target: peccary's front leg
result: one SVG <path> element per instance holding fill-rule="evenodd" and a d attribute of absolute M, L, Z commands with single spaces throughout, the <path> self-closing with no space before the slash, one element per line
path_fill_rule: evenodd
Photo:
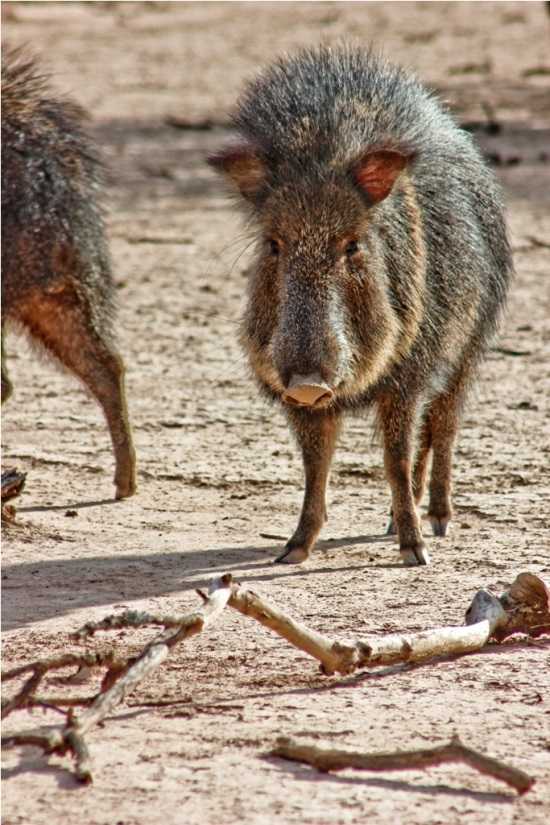
<path fill-rule="evenodd" d="M 415 404 L 410 401 L 405 404 L 397 395 L 389 394 L 378 400 L 378 416 L 384 440 L 384 461 L 387 478 L 391 488 L 393 521 L 399 538 L 400 552 L 406 564 L 413 565 L 424 565 L 429 563 L 429 558 L 423 542 L 419 519 L 416 511 L 412 477 L 413 439 L 416 422 L 416 413 Z"/>
<path fill-rule="evenodd" d="M 307 559 L 327 516 L 325 498 L 330 466 L 341 424 L 341 415 L 330 412 L 314 412 L 293 409 L 288 411 L 288 418 L 302 451 L 305 476 L 305 494 L 299 522 L 296 530 L 287 543 L 282 554 L 275 561 L 287 564 L 299 564 Z"/>

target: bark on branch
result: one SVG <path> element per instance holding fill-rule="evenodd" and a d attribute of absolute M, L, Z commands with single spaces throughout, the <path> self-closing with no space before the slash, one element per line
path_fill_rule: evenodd
<path fill-rule="evenodd" d="M 473 652 L 480 649 L 492 638 L 499 641 L 514 633 L 521 633 L 535 636 L 547 631 L 550 621 L 550 591 L 541 578 L 529 573 L 519 575 L 509 590 L 497 597 L 484 590 L 477 592 L 466 614 L 466 625 L 442 627 L 411 634 L 401 633 L 346 642 L 337 641 L 306 627 L 260 596 L 233 584 L 229 605 L 244 615 L 253 618 L 320 662 L 322 671 L 329 676 L 335 673 L 349 674 L 358 669 L 407 662 L 418 662 L 429 658 Z"/>
<path fill-rule="evenodd" d="M 20 473 L 14 468 L 10 468 L 1 472 L 1 517 L 3 522 L 13 522 L 15 518 L 15 508 L 8 502 L 22 493 L 25 483 L 27 473 Z"/>
<path fill-rule="evenodd" d="M 165 628 L 138 656 L 126 659 L 117 657 L 114 652 L 101 653 L 67 654 L 13 668 L 3 674 L 4 682 L 30 673 L 20 690 L 2 705 L 2 717 L 16 710 L 37 705 L 69 708 L 65 725 L 4 734 L 1 739 L 4 746 L 31 745 L 41 747 L 45 753 L 72 754 L 76 763 L 76 776 L 85 783 L 92 780 L 90 760 L 84 737 L 87 732 L 107 716 L 143 679 L 163 662 L 171 648 L 203 630 L 205 626 L 215 620 L 227 604 L 239 612 L 256 620 L 320 662 L 323 672 L 348 674 L 357 669 L 406 662 L 415 662 L 445 655 L 458 654 L 480 650 L 491 638 L 500 641 L 515 632 L 535 636 L 550 632 L 550 591 L 541 578 L 525 572 L 519 575 L 509 589 L 498 598 L 485 590 L 477 592 L 466 614 L 466 626 L 442 627 L 414 634 L 399 633 L 357 641 L 337 641 L 306 627 L 263 598 L 233 582 L 230 573 L 213 580 L 207 595 L 199 591 L 203 604 L 196 612 L 181 617 L 161 616 L 133 611 L 85 625 L 75 636 L 80 641 L 101 630 L 157 624 Z M 101 666 L 106 668 L 99 694 L 88 698 L 48 698 L 36 694 L 46 672 L 69 666 L 85 669 Z M 464 761 L 482 771 L 489 766 L 495 775 L 495 762 L 453 741 L 449 746 L 415 753 L 425 766 L 443 761 Z M 524 793 L 533 781 L 528 776 L 523 785 L 513 770 L 500 765 L 498 778 L 513 777 L 510 783 Z M 72 709 L 85 704 L 85 709 L 77 716 Z M 383 755 L 376 755 L 381 765 Z"/>
<path fill-rule="evenodd" d="M 337 749 L 324 749 L 314 745 L 299 743 L 287 738 L 282 737 L 277 740 L 276 746 L 268 755 L 308 764 L 323 772 L 339 771 L 348 768 L 378 772 L 383 771 L 424 769 L 442 764 L 461 762 L 482 773 L 507 784 L 512 787 L 520 794 L 526 793 L 534 784 L 534 778 L 520 770 L 465 746 L 456 736 L 447 744 L 433 748 L 387 753 L 365 753 L 353 752 Z"/>
<path fill-rule="evenodd" d="M 90 702 L 88 707 L 77 716 L 70 711 L 65 725 L 51 728 L 41 727 L 26 731 L 2 734 L 2 746 L 33 745 L 42 748 L 45 753 L 72 754 L 75 760 L 75 774 L 81 782 L 88 783 L 92 781 L 91 763 L 84 737 L 87 732 L 106 717 L 144 678 L 164 661 L 172 647 L 197 634 L 216 619 L 225 607 L 230 595 L 231 576 L 223 576 L 212 582 L 206 599 L 198 610 L 191 614 L 181 617 L 175 629 L 167 630 L 145 647 L 141 654 L 122 665 L 119 659 L 117 671 L 108 670 L 100 691 Z M 74 664 L 81 665 L 86 656 L 80 657 L 70 655 L 28 665 L 8 671 L 7 677 L 12 678 L 30 670 L 32 674 L 18 694 L 3 707 L 5 716 L 14 709 L 33 705 L 33 696 L 45 673 L 50 669 Z M 148 613 L 142 624 L 150 624 Z"/>

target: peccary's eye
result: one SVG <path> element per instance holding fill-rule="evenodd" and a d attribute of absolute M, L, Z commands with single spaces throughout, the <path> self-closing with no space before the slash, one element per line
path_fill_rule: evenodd
<path fill-rule="evenodd" d="M 345 252 L 346 256 L 351 257 L 355 255 L 359 250 L 359 245 L 356 240 L 352 240 L 347 243 L 345 248 Z"/>
<path fill-rule="evenodd" d="M 279 242 L 274 239 L 270 239 L 269 241 L 269 245 L 270 251 L 273 256 L 277 256 L 279 255 L 280 247 Z"/>

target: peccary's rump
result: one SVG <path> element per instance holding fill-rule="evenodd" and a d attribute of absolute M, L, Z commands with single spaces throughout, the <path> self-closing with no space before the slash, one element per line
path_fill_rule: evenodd
<path fill-rule="evenodd" d="M 130 495 L 135 489 L 135 461 L 124 395 L 124 367 L 113 345 L 114 289 L 99 197 L 103 173 L 94 145 L 83 129 L 84 112 L 78 105 L 54 95 L 32 61 L 18 51 L 6 50 L 2 63 L 2 329 L 7 321 L 19 326 L 84 383 L 102 406 L 109 425 L 117 464 L 115 479 L 118 497 Z M 12 389 L 2 352 L 2 401 L 9 396 Z"/>
<path fill-rule="evenodd" d="M 450 455 L 466 390 L 497 323 L 512 270 L 498 187 L 471 139 L 433 97 L 409 74 L 360 49 L 344 48 L 307 51 L 276 63 L 246 88 L 234 119 L 239 138 L 210 159 L 242 193 L 258 232 L 256 259 L 250 274 L 249 297 L 241 338 L 260 386 L 270 396 L 283 401 L 303 451 L 306 470 L 306 497 L 299 528 L 289 543 L 283 560 L 300 561 L 307 556 L 324 516 L 324 487 L 341 412 L 374 403 L 384 440 L 385 464 L 393 495 L 393 518 L 405 560 L 426 561 L 414 501 L 420 501 L 430 451 L 433 457 L 429 515 L 437 535 L 444 534 L 450 515 Z"/>

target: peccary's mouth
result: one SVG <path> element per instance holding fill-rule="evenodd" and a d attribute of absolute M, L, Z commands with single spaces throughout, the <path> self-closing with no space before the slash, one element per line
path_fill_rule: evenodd
<path fill-rule="evenodd" d="M 287 386 L 282 395 L 283 402 L 289 405 L 304 407 L 316 407 L 314 408 L 326 407 L 332 400 L 334 396 L 334 392 L 319 374 L 302 375 L 294 374 L 290 379 Z"/>

